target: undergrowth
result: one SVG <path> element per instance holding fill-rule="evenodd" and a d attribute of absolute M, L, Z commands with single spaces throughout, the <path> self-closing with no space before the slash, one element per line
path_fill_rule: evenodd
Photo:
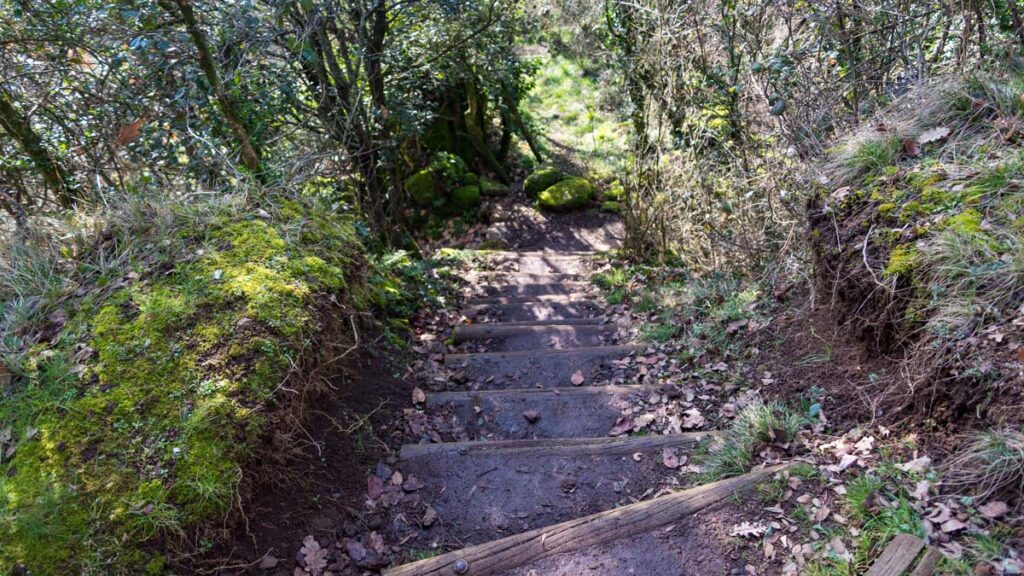
<path fill-rule="evenodd" d="M 21 566 L 35 574 L 94 573 L 161 573 L 168 558 L 152 546 L 159 541 L 172 549 L 187 542 L 196 526 L 220 522 L 240 504 L 242 479 L 268 434 L 282 432 L 277 416 L 306 385 L 301 372 L 316 362 L 320 344 L 354 344 L 357 311 L 378 308 L 384 318 L 404 318 L 430 290 L 406 255 L 367 258 L 355 221 L 342 206 L 300 194 L 289 198 L 239 198 L 189 206 L 154 199 L 127 204 L 141 209 L 134 213 L 111 214 L 86 226 L 67 223 L 70 241 L 61 244 L 15 241 L 6 246 L 8 268 L 0 275 L 2 295 L 2 359 L 12 378 L 0 406 L 0 572 Z M 330 317 L 351 318 L 330 329 Z M 401 320 L 385 329 L 402 330 Z"/>

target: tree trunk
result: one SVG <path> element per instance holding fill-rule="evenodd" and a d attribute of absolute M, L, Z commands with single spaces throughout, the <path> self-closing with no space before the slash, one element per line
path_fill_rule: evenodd
<path fill-rule="evenodd" d="M 73 206 L 79 199 L 74 195 L 77 188 L 75 181 L 46 147 L 41 137 L 34 131 L 28 118 L 23 115 L 14 104 L 12 95 L 0 85 L 0 125 L 19 145 L 39 172 L 48 188 L 52 189 L 59 204 L 66 208 Z"/>
<path fill-rule="evenodd" d="M 212 89 L 219 109 L 226 122 L 237 140 L 240 147 L 240 157 L 243 165 L 258 177 L 262 179 L 261 163 L 259 154 L 253 145 L 248 132 L 241 118 L 236 111 L 234 103 L 226 91 L 219 77 L 215 63 L 204 33 L 201 29 L 189 0 L 174 0 L 183 19 L 186 28 L 195 46 L 200 67 Z"/>

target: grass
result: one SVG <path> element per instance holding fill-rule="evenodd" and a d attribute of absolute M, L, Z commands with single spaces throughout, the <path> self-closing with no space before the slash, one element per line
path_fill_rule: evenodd
<path fill-rule="evenodd" d="M 708 481 L 715 481 L 748 473 L 752 466 L 757 448 L 763 444 L 795 442 L 798 431 L 808 424 L 807 418 L 779 403 L 757 401 L 745 407 L 738 413 L 731 426 L 726 432 L 722 444 L 707 458 L 707 473 Z"/>
<path fill-rule="evenodd" d="M 975 499 L 980 502 L 997 495 L 1005 494 L 1010 497 L 1018 499 L 1024 496 L 1024 434 L 1017 430 L 1007 429 L 995 429 L 987 431 L 974 433 L 967 437 L 955 453 L 944 462 L 942 469 L 944 486 L 953 491 Z"/>
<path fill-rule="evenodd" d="M 556 155 L 570 149 L 573 157 L 566 159 L 572 164 L 581 164 L 586 171 L 601 174 L 615 173 L 625 165 L 628 148 L 628 125 L 617 118 L 613 110 L 606 110 L 601 104 L 605 87 L 584 72 L 578 64 L 563 56 L 541 56 L 534 86 L 525 99 L 524 109 L 550 143 L 547 147 Z"/>
<path fill-rule="evenodd" d="M 381 317 L 401 316 L 420 295 L 405 287 L 409 259 L 401 255 L 367 262 L 353 218 L 317 200 L 301 197 L 260 202 L 265 214 L 258 217 L 247 202 L 224 202 L 200 212 L 194 205 L 164 206 L 134 222 L 129 216 L 105 228 L 113 238 L 105 244 L 81 242 L 26 254 L 7 248 L 16 257 L 4 272 L 3 360 L 16 378 L 0 406 L 0 573 L 22 566 L 33 574 L 96 573 L 112 574 L 163 573 L 166 561 L 155 545 L 159 540 L 173 546 L 203 533 L 198 527 L 222 521 L 237 503 L 244 473 L 260 454 L 271 461 L 281 455 L 265 454 L 265 435 L 277 425 L 270 415 L 284 408 L 281 386 L 302 387 L 295 370 L 315 360 L 328 317 L 342 305 L 353 309 L 384 308 Z M 156 214 L 160 229 L 146 229 L 146 222 Z M 45 326 L 51 335 L 41 337 L 38 328 Z M 412 285 L 426 289 L 422 278 Z"/>

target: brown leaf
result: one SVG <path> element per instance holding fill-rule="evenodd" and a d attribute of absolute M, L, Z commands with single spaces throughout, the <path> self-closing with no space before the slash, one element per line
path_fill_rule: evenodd
<path fill-rule="evenodd" d="M 300 554 L 304 557 L 306 571 L 315 576 L 318 576 L 327 567 L 327 551 L 321 548 L 320 546 L 312 535 L 309 535 L 303 539 L 303 546 L 300 550 Z"/>
<path fill-rule="evenodd" d="M 916 140 L 909 138 L 903 140 L 901 152 L 902 156 L 916 157 L 921 155 L 922 151 L 920 146 Z"/>
<path fill-rule="evenodd" d="M 926 131 L 919 135 L 917 139 L 917 142 L 922 145 L 942 140 L 949 136 L 951 130 L 947 127 L 938 127 Z"/>
<path fill-rule="evenodd" d="M 609 432 L 609 436 L 619 436 L 627 433 L 633 430 L 635 426 L 633 419 L 628 417 L 622 417 L 618 419 Z"/>
<path fill-rule="evenodd" d="M 368 497 L 373 500 L 375 500 L 383 494 L 384 490 L 384 486 L 382 480 L 374 475 L 372 475 L 367 478 L 367 487 Z"/>
<path fill-rule="evenodd" d="M 674 449 L 665 446 L 662 453 L 663 463 L 668 469 L 677 469 L 681 463 L 678 455 Z"/>
<path fill-rule="evenodd" d="M 528 423 L 533 424 L 539 421 L 540 417 L 540 413 L 534 409 L 529 410 L 525 410 L 522 414 Z"/>
<path fill-rule="evenodd" d="M 946 533 L 950 533 L 965 529 L 969 525 L 955 518 L 945 521 L 941 526 L 941 530 Z"/>
<path fill-rule="evenodd" d="M 991 501 L 979 507 L 978 510 L 985 518 L 992 519 L 998 518 L 1003 516 L 1009 512 L 1009 507 L 1004 501 Z"/>
<path fill-rule="evenodd" d="M 581 370 L 576 370 L 571 376 L 571 383 L 575 386 L 579 386 L 583 384 L 585 380 L 584 376 Z"/>
<path fill-rule="evenodd" d="M 412 393 L 412 400 L 414 404 L 422 404 L 426 402 L 426 395 L 424 391 L 419 387 L 415 387 Z"/>

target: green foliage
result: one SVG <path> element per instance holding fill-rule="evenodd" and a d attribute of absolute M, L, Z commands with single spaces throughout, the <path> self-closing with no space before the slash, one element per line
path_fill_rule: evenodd
<path fill-rule="evenodd" d="M 562 180 L 543 190 L 538 196 L 538 204 L 540 208 L 551 211 L 569 211 L 587 207 L 592 201 L 597 193 L 595 187 L 585 178 L 574 177 Z"/>

